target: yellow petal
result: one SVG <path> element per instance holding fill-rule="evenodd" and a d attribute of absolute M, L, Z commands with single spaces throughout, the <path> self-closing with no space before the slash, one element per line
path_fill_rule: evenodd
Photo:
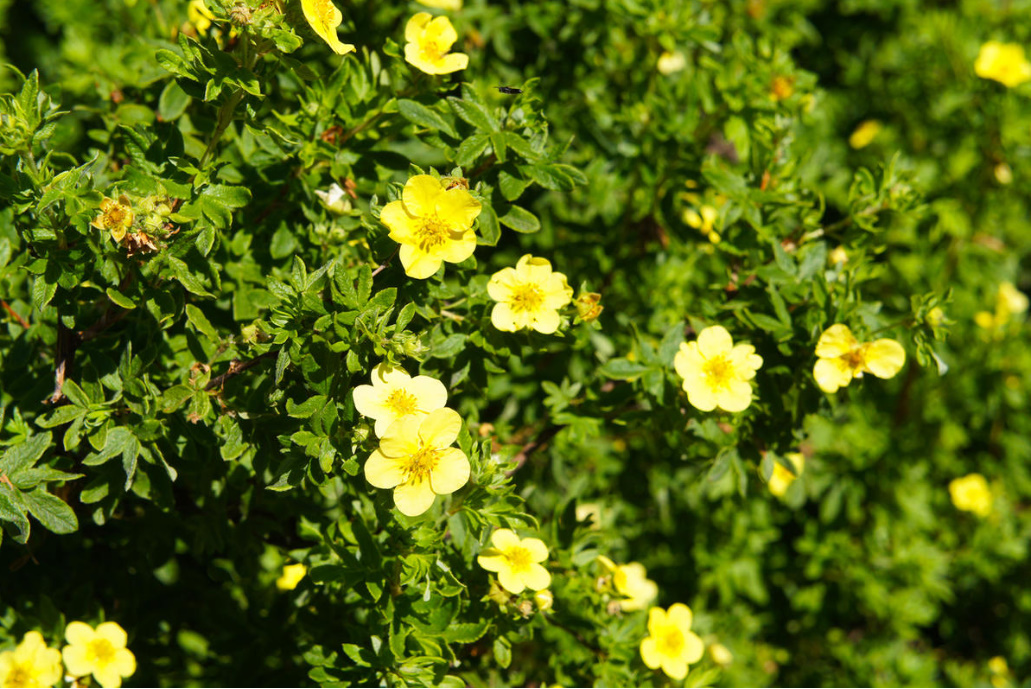
<path fill-rule="evenodd" d="M 73 621 L 67 625 L 65 635 L 66 640 L 71 644 L 75 645 L 88 643 L 95 638 L 94 630 L 89 625 L 79 621 Z"/>
<path fill-rule="evenodd" d="M 598 555 L 596 559 L 604 568 L 610 572 L 614 572 L 617 566 L 611 559 L 603 555 Z"/>
<path fill-rule="evenodd" d="M 407 516 L 419 516 L 431 508 L 437 495 L 432 491 L 429 481 L 410 482 L 398 485 L 394 490 L 394 499 L 395 505 L 399 511 Z"/>
<path fill-rule="evenodd" d="M 457 439 L 462 427 L 462 420 L 460 414 L 449 408 L 443 408 L 434 411 L 422 419 L 419 431 L 419 436 L 424 444 L 428 447 L 437 448 L 449 447 Z"/>
<path fill-rule="evenodd" d="M 423 36 L 423 41 L 431 41 L 441 46 L 447 51 L 457 41 L 458 35 L 448 17 L 444 16 L 438 16 L 431 20 L 425 28 Z"/>
<path fill-rule="evenodd" d="M 470 474 L 470 465 L 467 457 L 459 448 L 447 448 L 440 457 L 436 466 L 430 473 L 429 482 L 434 493 L 438 495 L 445 495 L 453 493 L 462 487 L 468 482 Z"/>
<path fill-rule="evenodd" d="M 405 271 L 408 276 L 417 279 L 425 279 L 434 275 L 440 268 L 442 264 L 442 258 L 424 253 L 414 246 L 409 244 L 402 244 L 399 255 Z"/>
<path fill-rule="evenodd" d="M 93 663 L 88 660 L 87 653 L 87 646 L 84 644 L 76 644 L 63 647 L 62 654 L 63 661 L 68 674 L 75 677 L 87 676 L 93 672 Z"/>
<path fill-rule="evenodd" d="M 551 582 L 551 575 L 544 567 L 539 564 L 532 564 L 527 572 L 523 574 L 522 578 L 527 588 L 537 591 L 548 588 Z"/>
<path fill-rule="evenodd" d="M 495 529 L 492 535 L 491 541 L 494 547 L 501 551 L 505 551 L 521 544 L 521 540 L 512 530 L 505 528 Z"/>
<path fill-rule="evenodd" d="M 499 582 L 504 589 L 514 594 L 519 594 L 527 587 L 523 577 L 516 575 L 506 561 L 505 565 L 497 572 Z"/>
<path fill-rule="evenodd" d="M 668 656 L 662 656 L 662 671 L 671 678 L 678 681 L 682 680 L 686 677 L 688 670 L 688 666 L 686 662 L 679 658 L 675 658 Z"/>
<path fill-rule="evenodd" d="M 697 340 L 698 348 L 704 358 L 711 359 L 728 352 L 733 348 L 732 339 L 728 331 L 719 325 L 707 327 L 699 333 Z"/>
<path fill-rule="evenodd" d="M 513 287 L 518 278 L 518 272 L 509 266 L 493 274 L 487 286 L 488 295 L 495 301 L 500 302 L 507 302 L 511 300 Z"/>
<path fill-rule="evenodd" d="M 402 193 L 402 201 L 408 213 L 414 216 L 421 218 L 433 216 L 436 212 L 438 203 L 444 194 L 440 181 L 431 175 L 417 175 L 410 178 L 406 183 Z"/>
<path fill-rule="evenodd" d="M 681 343 L 679 350 L 674 358 L 674 366 L 677 373 L 683 378 L 696 375 L 700 372 L 704 363 L 704 358 L 701 354 L 698 348 L 697 342 L 692 342 L 688 343 Z"/>
<path fill-rule="evenodd" d="M 418 227 L 418 220 L 406 211 L 401 201 L 392 201 L 382 208 L 380 214 L 380 221 L 390 229 L 390 237 L 396 241 L 400 241 L 411 237 Z"/>
<path fill-rule="evenodd" d="M 647 628 L 650 636 L 658 636 L 667 625 L 667 619 L 666 612 L 662 609 L 657 607 L 653 607 L 649 609 Z"/>
<path fill-rule="evenodd" d="M 437 256 L 446 262 L 455 263 L 459 263 L 472 256 L 475 251 L 476 245 L 476 234 L 470 230 L 462 234 L 460 238 L 450 240 L 445 244 L 437 249 Z"/>
<path fill-rule="evenodd" d="M 92 674 L 99 684 L 106 689 L 118 689 L 122 683 L 122 676 L 116 671 L 113 663 L 104 666 L 95 668 Z"/>
<path fill-rule="evenodd" d="M 454 229 L 469 229 L 482 211 L 481 203 L 477 200 L 465 189 L 455 188 L 438 195 L 436 199 L 436 212 L 439 218 Z"/>
<path fill-rule="evenodd" d="M 737 380 L 729 382 L 729 388 L 722 390 L 716 397 L 717 405 L 722 409 L 729 412 L 739 412 L 745 410 L 750 404 L 752 400 L 752 390 L 751 386 L 748 382 Z"/>
<path fill-rule="evenodd" d="M 823 332 L 818 342 L 815 353 L 818 358 L 833 358 L 842 356 L 849 353 L 859 345 L 857 341 L 849 328 L 842 324 L 834 324 Z"/>
<path fill-rule="evenodd" d="M 863 369 L 880 378 L 885 379 L 894 377 L 901 369 L 905 362 L 905 349 L 897 342 L 887 338 L 874 341 L 866 346 L 863 359 L 865 364 Z"/>
<path fill-rule="evenodd" d="M 848 385 L 852 381 L 853 373 L 847 362 L 839 358 L 822 358 L 817 361 L 814 367 L 814 377 L 820 389 L 825 392 L 833 394 L 840 388 Z"/>
<path fill-rule="evenodd" d="M 542 310 L 533 314 L 533 323 L 532 327 L 537 331 L 543 334 L 552 334 L 557 331 L 561 323 L 561 319 L 557 311 L 551 310 Z"/>
<path fill-rule="evenodd" d="M 662 661 L 662 657 L 658 650 L 655 639 L 651 636 L 642 640 L 640 647 L 640 651 L 642 659 L 647 667 L 651 669 L 658 669 Z"/>
<path fill-rule="evenodd" d="M 499 572 L 503 568 L 508 566 L 508 561 L 500 551 L 494 548 L 488 548 L 483 550 L 481 554 L 477 557 L 478 564 L 485 569 L 492 572 Z"/>
<path fill-rule="evenodd" d="M 388 457 L 396 458 L 408 456 L 418 451 L 420 447 L 419 438 L 419 429 L 424 417 L 416 416 L 405 416 L 395 422 L 382 434 L 378 451 Z"/>
<path fill-rule="evenodd" d="M 135 673 L 136 667 L 136 660 L 134 654 L 129 650 L 125 648 L 121 648 L 116 652 L 114 661 L 112 665 L 115 670 L 123 677 L 128 677 Z"/>
<path fill-rule="evenodd" d="M 466 69 L 468 65 L 469 58 L 467 54 L 461 53 L 449 53 L 434 64 L 434 69 L 433 74 L 443 75 Z"/>
<path fill-rule="evenodd" d="M 393 488 L 398 485 L 404 480 L 405 474 L 402 463 L 397 460 L 386 457 L 377 449 L 370 456 L 364 465 L 364 473 L 368 482 L 375 487 L 385 489 Z"/>
<path fill-rule="evenodd" d="M 518 329 L 516 325 L 515 315 L 509 302 L 499 302 L 493 308 L 491 314 L 491 321 L 495 328 L 501 331 L 508 332 L 514 332 Z"/>
<path fill-rule="evenodd" d="M 543 562 L 547 560 L 549 556 L 548 548 L 544 542 L 537 538 L 527 538 L 521 540 L 521 546 L 528 550 L 533 562 Z"/>
<path fill-rule="evenodd" d="M 432 15 L 425 12 L 420 12 L 415 15 L 407 22 L 405 32 L 405 40 L 409 42 L 415 42 L 421 37 L 425 28 L 432 19 Z"/>
<path fill-rule="evenodd" d="M 338 8 L 328 0 L 301 0 L 302 10 L 306 19 L 313 30 L 338 54 L 343 55 L 355 50 L 353 45 L 345 44 L 340 41 L 336 31 L 342 20 L 342 16 Z"/>
<path fill-rule="evenodd" d="M 114 648 L 125 648 L 127 641 L 127 635 L 123 628 L 115 622 L 109 621 L 100 624 L 95 631 L 97 637 L 107 640 Z"/>
<path fill-rule="evenodd" d="M 681 603 L 675 603 L 667 610 L 667 622 L 685 632 L 691 628 L 693 621 L 693 615 L 689 607 Z"/>
<path fill-rule="evenodd" d="M 696 378 L 693 377 L 684 379 L 683 388 L 687 393 L 689 403 L 697 409 L 707 412 L 715 409 L 717 405 L 717 396 L 711 386 L 705 380 L 700 377 Z"/>

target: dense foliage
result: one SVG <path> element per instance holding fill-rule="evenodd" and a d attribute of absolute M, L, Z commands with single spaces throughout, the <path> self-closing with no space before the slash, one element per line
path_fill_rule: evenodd
<path fill-rule="evenodd" d="M 1031 276 L 1031 68 L 1018 46 L 1031 40 L 1028 2 L 885 0 L 439 0 L 339 3 L 341 24 L 324 0 L 0 0 L 0 652 L 0 680 L 90 675 L 102 685 L 223 685 L 1026 685 L 1031 679 L 1031 402 L 1031 333 L 1024 319 Z"/>

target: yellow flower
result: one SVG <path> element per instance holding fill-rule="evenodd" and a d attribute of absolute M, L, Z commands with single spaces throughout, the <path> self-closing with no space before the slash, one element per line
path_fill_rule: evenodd
<path fill-rule="evenodd" d="M 715 223 L 718 217 L 718 213 L 717 209 L 709 205 L 703 205 L 699 212 L 693 209 L 684 210 L 683 217 L 684 222 L 691 227 L 699 230 L 706 235 L 711 243 L 716 244 L 721 241 L 720 235 L 715 230 Z"/>
<path fill-rule="evenodd" d="M 189 21 L 196 29 L 199 34 L 204 35 L 210 27 L 215 16 L 206 5 L 204 0 L 190 0 L 187 11 Z"/>
<path fill-rule="evenodd" d="M 722 667 L 729 666 L 733 660 L 733 655 L 727 647 L 719 643 L 714 643 L 709 646 L 709 653 L 714 663 Z"/>
<path fill-rule="evenodd" d="M 37 631 L 29 631 L 24 636 L 20 644 L 12 651 L 0 652 L 0 687 L 51 687 L 62 678 L 61 654 L 58 649 L 48 648 L 41 634 Z"/>
<path fill-rule="evenodd" d="M 984 476 L 974 473 L 963 477 L 952 480 L 949 485 L 950 497 L 955 507 L 960 510 L 971 512 L 980 517 L 987 517 L 992 512 L 993 498 L 991 490 Z"/>
<path fill-rule="evenodd" d="M 829 252 L 828 257 L 829 262 L 835 265 L 848 263 L 849 260 L 847 252 L 843 246 L 838 246 Z"/>
<path fill-rule="evenodd" d="M 1031 64 L 1025 58 L 1023 47 L 1018 44 L 1005 44 L 995 41 L 989 41 L 982 45 L 974 66 L 976 75 L 982 78 L 995 80 L 1010 88 L 1017 86 L 1031 79 Z"/>
<path fill-rule="evenodd" d="M 425 6 L 437 9 L 456 11 L 462 9 L 463 4 L 463 0 L 415 0 Z"/>
<path fill-rule="evenodd" d="M 302 562 L 284 566 L 282 575 L 277 579 L 276 584 L 277 588 L 282 591 L 289 591 L 295 589 L 299 583 L 307 575 L 307 568 Z"/>
<path fill-rule="evenodd" d="M 867 343 L 859 343 L 848 327 L 842 324 L 835 324 L 823 332 L 816 347 L 817 361 L 814 368 L 814 376 L 820 389 L 828 393 L 834 393 L 840 388 L 848 385 L 852 379 L 862 377 L 863 373 L 870 373 L 882 379 L 888 379 L 896 375 L 905 363 L 905 351 L 899 343 L 890 339 L 880 339 Z"/>
<path fill-rule="evenodd" d="M 68 624 L 65 636 L 70 645 L 64 647 L 62 654 L 68 674 L 74 677 L 80 677 L 92 674 L 94 678 L 103 688 L 117 688 L 121 686 L 122 678 L 131 676 L 136 671 L 136 661 L 133 653 L 126 648 L 127 634 L 116 622 L 104 622 L 97 626 L 96 630 L 82 622 L 75 621 Z"/>
<path fill-rule="evenodd" d="M 684 379 L 683 388 L 687 393 L 689 402 L 700 411 L 713 411 L 716 407 L 731 412 L 740 412 L 748 407 L 752 398 L 751 380 L 764 361 L 756 354 L 753 346 L 746 344 L 734 346 L 730 334 L 721 326 L 711 326 L 701 331 L 696 341 L 682 344 L 674 359 L 676 372 Z"/>
<path fill-rule="evenodd" d="M 327 43 L 336 54 L 345 55 L 355 50 L 355 45 L 342 43 L 337 34 L 337 27 L 342 23 L 342 15 L 339 9 L 329 0 L 301 0 L 301 5 L 305 18 L 315 33 Z"/>
<path fill-rule="evenodd" d="M 880 121 L 874 120 L 867 120 L 860 123 L 849 138 L 849 145 L 854 149 L 861 149 L 869 145 L 883 129 L 883 125 Z"/>
<path fill-rule="evenodd" d="M 779 463 L 775 463 L 773 472 L 768 483 L 768 487 L 771 493 L 778 497 L 783 496 L 790 485 L 797 477 Z M 805 460 L 804 456 L 800 453 L 786 453 L 785 458 L 789 460 L 795 468 L 797 475 L 801 475 L 804 468 Z"/>
<path fill-rule="evenodd" d="M 1000 656 L 994 656 L 988 662 L 988 666 L 991 673 L 1001 675 L 1005 675 L 1009 673 L 1008 663 L 1004 657 Z"/>
<path fill-rule="evenodd" d="M 647 572 L 644 566 L 637 562 L 621 565 L 617 565 L 610 559 L 604 556 L 597 556 L 599 561 L 612 575 L 613 584 L 617 592 L 627 598 L 619 602 L 620 607 L 625 613 L 643 609 L 651 603 L 658 595 L 658 588 L 655 582 L 647 578 Z"/>
<path fill-rule="evenodd" d="M 534 601 L 536 604 L 539 611 L 546 612 L 552 609 L 554 604 L 554 597 L 552 592 L 548 589 L 543 589 L 534 594 Z"/>
<path fill-rule="evenodd" d="M 453 410 L 443 407 L 423 417 L 406 416 L 390 426 L 381 439 L 379 448 L 371 454 L 364 467 L 365 477 L 376 488 L 393 489 L 394 502 L 399 511 L 408 516 L 417 516 L 427 511 L 432 505 L 437 495 L 448 495 L 466 484 L 470 475 L 470 465 L 467 457 L 460 449 L 451 447 L 461 430 L 461 417 Z"/>
<path fill-rule="evenodd" d="M 399 255 L 406 274 L 412 278 L 425 279 L 434 274 L 444 261 L 458 263 L 472 255 L 477 244 L 472 225 L 481 212 L 481 204 L 465 189 L 457 187 L 446 191 L 440 181 L 429 175 L 416 175 L 408 180 L 403 190 L 401 200 L 389 202 L 381 211 L 381 220 L 390 230 L 389 237 L 401 245 Z"/>
<path fill-rule="evenodd" d="M 546 589 L 551 584 L 551 575 L 540 563 L 548 560 L 548 549 L 541 539 L 533 538 L 520 539 L 512 530 L 502 528 L 494 531 L 491 539 L 493 547 L 484 549 L 476 559 L 480 566 L 489 571 L 497 573 L 500 585 L 511 594 L 518 594 L 528 588 L 535 591 Z"/>
<path fill-rule="evenodd" d="M 674 52 L 664 51 L 659 57 L 657 63 L 657 68 L 660 73 L 664 75 L 669 75 L 683 70 L 686 66 L 686 60 L 683 54 L 679 52 Z"/>
<path fill-rule="evenodd" d="M 512 332 L 526 328 L 531 328 L 543 334 L 551 334 L 557 331 L 561 322 L 558 310 L 570 303 L 573 293 L 564 274 L 553 271 L 549 261 L 526 254 L 519 259 L 515 268 L 504 268 L 493 275 L 487 286 L 488 295 L 497 302 L 491 313 L 491 321 L 498 330 Z"/>
<path fill-rule="evenodd" d="M 429 13 L 421 12 L 412 17 L 406 25 L 405 36 L 406 41 L 405 52 L 405 60 L 425 73 L 433 75 L 449 74 L 466 68 L 468 64 L 468 54 L 448 52 L 457 40 L 457 34 L 449 19 L 445 16 L 432 17 Z"/>
<path fill-rule="evenodd" d="M 100 209 L 101 213 L 90 223 L 93 227 L 103 230 L 109 230 L 113 239 L 117 242 L 121 242 L 127 231 L 133 224 L 135 217 L 128 198 L 123 195 L 116 201 L 106 197 L 102 200 Z"/>
<path fill-rule="evenodd" d="M 380 438 L 394 422 L 404 418 L 413 417 L 421 418 L 434 411 L 444 408 L 447 400 L 447 390 L 441 382 L 428 376 L 419 375 L 413 378 L 401 368 L 392 368 L 382 362 L 374 368 L 371 377 L 373 385 L 361 385 L 354 388 L 353 395 L 355 407 L 359 413 L 375 420 L 375 432 Z"/>
<path fill-rule="evenodd" d="M 775 101 L 783 101 L 792 96 L 794 92 L 794 79 L 782 75 L 778 75 L 773 78 L 770 85 L 770 92 L 771 98 Z"/>
<path fill-rule="evenodd" d="M 704 651 L 704 645 L 701 639 L 690 630 L 693 619 L 691 611 L 685 604 L 675 603 L 666 611 L 654 606 L 649 610 L 648 627 L 649 636 L 640 643 L 640 650 L 643 661 L 651 670 L 661 667 L 664 673 L 674 680 L 682 680 L 687 676 L 689 664 L 700 661 Z"/>

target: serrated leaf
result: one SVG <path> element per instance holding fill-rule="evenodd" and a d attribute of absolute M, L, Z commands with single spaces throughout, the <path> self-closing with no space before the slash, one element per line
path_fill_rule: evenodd
<path fill-rule="evenodd" d="M 498 125 L 496 120 L 483 105 L 474 102 L 453 97 L 448 97 L 448 102 L 457 116 L 467 123 L 480 130 L 486 132 L 493 132 L 498 131 Z"/>
<path fill-rule="evenodd" d="M 458 134 L 452 125 L 443 118 L 440 114 L 426 106 L 413 100 L 399 99 L 397 102 L 399 115 L 413 123 L 430 129 L 443 131 L 451 137 L 458 138 Z"/>
<path fill-rule="evenodd" d="M 75 513 L 67 503 L 46 491 L 44 487 L 40 486 L 34 490 L 21 494 L 30 513 L 46 528 L 52 532 L 58 534 L 72 533 L 78 530 L 78 523 Z"/>
<path fill-rule="evenodd" d="M 472 643 L 479 640 L 486 632 L 489 627 L 489 620 L 481 620 L 480 622 L 470 623 L 456 623 L 452 622 L 443 633 L 445 640 L 449 642 L 460 643 Z"/>
<path fill-rule="evenodd" d="M 42 456 L 51 443 L 53 435 L 49 432 L 32 435 L 26 440 L 7 449 L 0 457 L 0 473 L 12 477 L 36 463 Z"/>
<path fill-rule="evenodd" d="M 533 233 L 537 232 L 542 228 L 539 219 L 534 215 L 528 211 L 518 206 L 512 206 L 505 215 L 499 218 L 500 223 L 520 233 Z"/>

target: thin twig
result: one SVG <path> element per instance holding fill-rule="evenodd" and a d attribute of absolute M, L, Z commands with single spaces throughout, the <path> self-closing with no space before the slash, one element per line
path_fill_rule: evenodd
<path fill-rule="evenodd" d="M 261 363 L 264 360 L 278 355 L 278 350 L 273 350 L 257 356 L 245 362 L 241 362 L 235 359 L 231 361 L 227 372 L 220 375 L 210 381 L 206 387 L 206 390 L 221 389 L 226 381 Z"/>
<path fill-rule="evenodd" d="M 29 323 L 19 314 L 4 300 L 0 300 L 0 304 L 24 329 L 28 330 L 30 327 Z"/>
<path fill-rule="evenodd" d="M 394 257 L 398 254 L 400 248 L 400 244 L 390 256 L 378 267 L 371 273 L 371 276 L 374 277 L 384 270 L 391 262 Z"/>
<path fill-rule="evenodd" d="M 536 438 L 526 443 L 515 457 L 516 466 L 505 474 L 510 477 L 523 467 L 532 453 L 545 444 L 561 430 L 565 426 L 550 426 L 539 434 Z"/>
<path fill-rule="evenodd" d="M 57 353 L 54 377 L 55 381 L 54 393 L 44 401 L 48 404 L 55 405 L 64 400 L 65 396 L 62 391 L 64 382 L 74 362 L 74 356 L 80 340 L 79 335 L 68 328 L 58 319 Z"/>

